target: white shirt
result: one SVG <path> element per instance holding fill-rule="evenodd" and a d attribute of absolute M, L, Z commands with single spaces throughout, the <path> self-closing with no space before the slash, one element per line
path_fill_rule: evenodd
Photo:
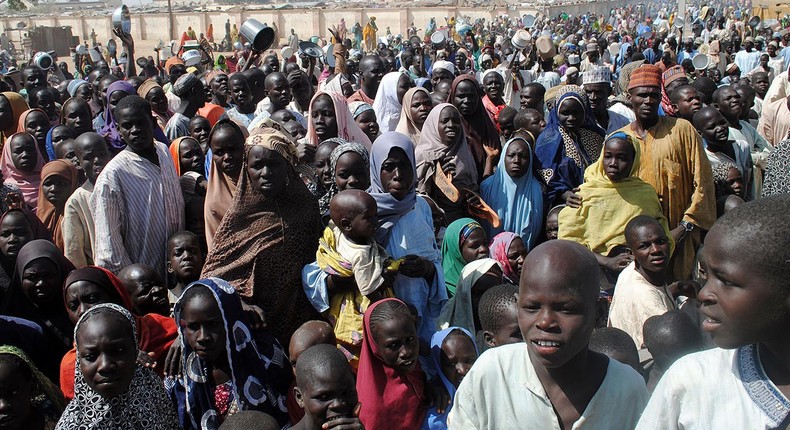
<path fill-rule="evenodd" d="M 167 255 L 166 249 L 169 237 L 183 228 L 184 220 L 184 204 L 178 177 L 167 148 L 163 143 L 154 141 L 159 164 L 158 166 L 128 149 L 123 150 L 109 162 L 98 177 L 90 202 L 94 216 L 95 226 L 94 263 L 115 273 L 130 264 L 143 263 L 150 266 L 166 279 L 165 263 Z"/>
<path fill-rule="evenodd" d="M 665 287 L 657 287 L 648 282 L 641 273 L 636 270 L 635 263 L 631 262 L 620 274 L 617 281 L 609 313 L 609 326 L 620 329 L 629 334 L 634 341 L 637 349 L 643 348 L 643 326 L 645 321 L 652 316 L 661 315 L 675 308 L 674 302 L 667 293 Z"/>
<path fill-rule="evenodd" d="M 790 402 L 767 377 L 759 359 L 756 345 L 749 345 L 735 350 L 714 349 L 685 356 L 672 365 L 657 385 L 636 429 L 641 430 L 659 429 L 664 430 L 682 429 L 687 430 L 733 429 L 776 429 L 790 413 Z"/>
<path fill-rule="evenodd" d="M 460 385 L 447 421 L 449 430 L 486 429 L 496 430 L 561 429 L 557 415 L 528 357 L 528 348 L 524 342 L 489 349 L 479 357 Z M 573 426 L 572 430 L 589 429 L 619 430 L 633 429 L 648 399 L 644 379 L 630 367 L 610 358 L 606 376 L 579 419 Z"/>

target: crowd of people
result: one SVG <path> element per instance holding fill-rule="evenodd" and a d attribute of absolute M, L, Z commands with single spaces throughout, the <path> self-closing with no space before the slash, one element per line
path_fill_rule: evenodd
<path fill-rule="evenodd" d="M 499 17 L 493 22 L 456 17 L 374 43 L 351 39 L 344 22 L 328 30 L 324 54 L 298 48 L 299 37 L 291 30 L 289 57 L 241 46 L 227 58 L 187 65 L 188 50 L 161 63 L 146 57 L 124 62 L 80 59 L 73 75 L 65 64 L 43 69 L 33 61 L 0 81 L 1 160 L 0 217 L 0 429 L 119 429 L 452 429 L 570 428 L 631 429 L 789 428 L 790 422 L 790 287 L 790 30 L 790 22 L 754 23 L 742 3 L 690 6 L 685 18 L 694 33 L 686 38 L 675 24 L 674 5 L 660 2 L 612 10 L 610 16 Z M 132 36 L 115 30 L 127 59 L 137 58 Z"/>

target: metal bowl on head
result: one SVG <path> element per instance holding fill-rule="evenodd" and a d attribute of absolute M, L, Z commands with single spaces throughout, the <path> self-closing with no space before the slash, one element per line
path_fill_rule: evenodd
<path fill-rule="evenodd" d="M 534 15 L 528 14 L 523 17 L 522 22 L 525 28 L 533 28 L 537 19 Z"/>
<path fill-rule="evenodd" d="M 289 46 L 285 46 L 287 47 L 282 48 L 280 53 L 283 59 L 287 59 L 293 56 L 293 51 L 291 47 Z"/>
<path fill-rule="evenodd" d="M 269 27 L 254 19 L 247 19 L 242 25 L 238 33 L 246 39 L 251 44 L 251 48 L 256 51 L 261 52 L 269 48 L 273 44 L 275 35 L 273 28 Z"/>
<path fill-rule="evenodd" d="M 431 36 L 431 42 L 434 48 L 436 49 L 440 49 L 444 47 L 446 43 L 446 35 L 441 31 L 435 31 Z"/>
<path fill-rule="evenodd" d="M 112 24 L 113 28 L 117 30 L 126 34 L 131 34 L 131 24 L 130 13 L 127 6 L 124 4 L 115 10 L 112 15 Z"/>
<path fill-rule="evenodd" d="M 698 70 L 703 70 L 707 68 L 710 62 L 709 58 L 707 55 L 703 54 L 698 54 L 692 58 L 692 63 L 695 69 Z"/>
<path fill-rule="evenodd" d="M 330 67 L 335 67 L 336 61 L 333 50 L 334 46 L 335 45 L 329 44 L 324 48 L 325 52 L 325 63 Z"/>
<path fill-rule="evenodd" d="M 319 46 L 315 43 L 308 41 L 299 42 L 299 49 L 300 53 L 303 53 L 310 57 L 319 58 L 323 57 L 323 52 Z"/>

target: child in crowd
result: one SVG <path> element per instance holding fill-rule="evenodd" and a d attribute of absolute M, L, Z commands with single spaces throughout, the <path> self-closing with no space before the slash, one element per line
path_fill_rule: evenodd
<path fill-rule="evenodd" d="M 70 430 L 80 428 L 143 428 L 147 430 L 178 430 L 179 426 L 176 413 L 165 392 L 160 378 L 151 370 L 137 364 L 137 334 L 133 317 L 129 312 L 116 304 L 104 303 L 87 310 L 80 318 L 74 330 L 77 359 L 74 385 L 75 395 L 58 422 L 56 430 Z"/>
<path fill-rule="evenodd" d="M 422 430 L 447 430 L 447 416 L 452 406 L 452 399 L 458 387 L 478 357 L 478 352 L 474 337 L 469 331 L 460 327 L 450 327 L 434 334 L 432 339 L 431 354 L 436 368 L 440 369 L 439 376 L 451 399 L 451 403 L 443 413 L 438 413 L 435 407 L 429 407 Z"/>
<path fill-rule="evenodd" d="M 318 266 L 328 274 L 354 281 L 356 288 L 342 292 L 337 292 L 331 295 L 328 316 L 340 345 L 351 358 L 352 367 L 356 368 L 361 348 L 363 333 L 363 316 L 370 303 L 385 297 L 393 297 L 391 289 L 392 278 L 387 272 L 388 257 L 386 251 L 376 243 L 374 237 L 377 226 L 377 203 L 367 192 L 348 188 L 334 196 L 330 203 L 330 214 L 333 222 L 326 228 L 320 241 L 316 257 Z"/>
<path fill-rule="evenodd" d="M 673 364 L 658 383 L 636 429 L 786 428 L 790 420 L 790 390 L 787 383 L 790 377 L 786 364 L 790 359 L 786 354 L 789 342 L 787 332 L 790 327 L 790 294 L 787 283 L 790 278 L 790 225 L 786 221 L 790 206 L 790 196 L 783 193 L 744 204 L 719 218 L 707 234 L 702 257 L 702 267 L 707 280 L 699 295 L 701 313 L 705 315 L 703 329 L 711 335 L 718 348 L 685 356 Z"/>
<path fill-rule="evenodd" d="M 547 240 L 554 240 L 558 238 L 559 224 L 558 220 L 560 211 L 566 207 L 565 203 L 554 207 L 549 210 L 546 216 L 545 229 L 545 235 Z"/>
<path fill-rule="evenodd" d="M 204 154 L 208 153 L 209 145 L 208 141 L 211 129 L 211 125 L 208 119 L 200 115 L 196 115 L 190 119 L 188 126 L 189 135 L 199 143 L 201 149 Z"/>
<path fill-rule="evenodd" d="M 524 342 L 518 323 L 516 302 L 518 294 L 518 286 L 510 284 L 503 284 L 491 288 L 482 295 L 478 308 L 478 313 L 483 334 L 483 347 L 486 349 L 509 344 Z"/>
<path fill-rule="evenodd" d="M 644 336 L 644 342 L 653 359 L 653 364 L 649 369 L 647 386 L 649 391 L 653 392 L 658 382 L 673 363 L 684 356 L 704 349 L 704 341 L 700 329 L 687 314 L 679 310 L 672 310 L 662 315 L 656 315 L 649 318 L 645 322 L 643 330 Z"/>
<path fill-rule="evenodd" d="M 93 214 L 89 204 L 95 182 L 104 167 L 112 158 L 104 138 L 97 133 L 89 132 L 82 134 L 75 139 L 74 144 L 75 153 L 86 178 L 85 182 L 73 192 L 66 202 L 63 219 L 62 228 L 65 256 L 78 268 L 93 265 L 93 244 L 95 237 Z"/>
<path fill-rule="evenodd" d="M 628 247 L 634 259 L 621 273 L 618 279 L 609 312 L 609 325 L 623 330 L 631 336 L 638 348 L 644 348 L 642 332 L 643 324 L 649 317 L 662 314 L 676 308 L 675 299 L 681 296 L 696 297 L 696 284 L 691 282 L 674 282 L 669 265 L 671 250 L 671 241 L 663 226 L 652 216 L 642 215 L 634 218 L 626 225 L 625 234 Z"/>
<path fill-rule="evenodd" d="M 138 315 L 155 314 L 166 316 L 170 316 L 170 307 L 167 294 L 167 289 L 163 281 L 153 268 L 147 265 L 141 264 L 134 264 L 124 267 L 118 274 L 132 301 L 134 313 Z"/>
<path fill-rule="evenodd" d="M 580 198 L 573 203 L 574 199 L 569 198 L 567 207 L 560 212 L 558 238 L 570 240 L 582 244 L 593 252 L 606 274 L 614 278 L 634 259 L 626 252 L 624 232 L 627 223 L 634 217 L 640 215 L 648 215 L 658 220 L 668 234 L 669 228 L 657 194 L 653 187 L 636 176 L 640 163 L 640 146 L 623 132 L 615 132 L 606 139 L 599 159 L 585 170 L 583 183 L 575 194 Z"/>
<path fill-rule="evenodd" d="M 174 318 L 179 324 L 179 337 L 182 350 L 181 363 L 184 375 L 167 377 L 165 381 L 169 396 L 177 407 L 179 416 L 178 421 L 184 430 L 218 427 L 227 416 L 242 410 L 253 409 L 265 412 L 275 417 L 282 426 L 286 423 L 285 394 L 292 379 L 292 374 L 285 355 L 278 341 L 268 332 L 250 330 L 240 297 L 230 284 L 218 278 L 210 278 L 193 283 L 187 287 L 175 305 Z"/>
<path fill-rule="evenodd" d="M 37 209 L 36 214 L 51 234 L 55 244 L 64 252 L 64 239 L 62 225 L 66 202 L 70 196 L 78 187 L 78 173 L 76 169 L 70 162 L 63 160 L 55 160 L 46 164 L 41 171 L 41 182 Z"/>
<path fill-rule="evenodd" d="M 640 364 L 639 354 L 631 338 L 625 331 L 612 327 L 601 327 L 593 331 L 588 347 L 590 350 L 607 356 L 631 367 L 639 373 L 643 373 Z"/>
<path fill-rule="evenodd" d="M 310 347 L 300 355 L 296 365 L 296 385 L 293 390 L 298 404 L 304 411 L 304 417 L 290 428 L 296 430 L 357 429 L 363 428 L 360 420 L 357 416 L 359 410 L 359 406 L 354 374 L 345 357 L 334 345 L 319 344 Z"/>
<path fill-rule="evenodd" d="M 42 374 L 28 356 L 21 350 L 13 346 L 3 345 L 0 348 L 0 404 L 4 405 L 2 412 L 3 428 L 11 430 L 21 429 L 28 430 L 47 430 L 53 428 L 66 405 L 62 395 L 54 384 Z"/>
<path fill-rule="evenodd" d="M 167 263 L 167 271 L 171 278 L 167 284 L 168 288 L 168 301 L 172 305 L 177 301 L 186 286 L 199 279 L 205 260 L 205 256 L 202 250 L 199 237 L 194 233 L 187 231 L 180 231 L 169 238 L 167 245 L 168 260 Z"/>
<path fill-rule="evenodd" d="M 648 396 L 642 377 L 628 366 L 589 350 L 587 346 L 596 321 L 596 305 L 599 294 L 600 270 L 593 254 L 581 245 L 558 239 L 539 245 L 527 257 L 522 274 L 518 299 L 519 325 L 526 342 L 495 348 L 481 356 L 459 386 L 448 420 L 448 429 L 544 428 L 549 427 L 570 429 L 583 423 L 591 428 L 631 429 L 637 421 Z M 617 413 L 613 413 L 612 405 L 617 405 Z"/>
<path fill-rule="evenodd" d="M 374 303 L 367 310 L 364 317 L 364 337 L 356 384 L 359 397 L 364 400 L 359 416 L 366 429 L 413 430 L 419 428 L 425 418 L 428 403 L 425 393 L 425 375 L 419 365 L 419 343 L 417 335 L 417 323 L 414 316 L 405 303 L 395 298 L 387 298 Z"/>
<path fill-rule="evenodd" d="M 324 321 L 312 320 L 304 323 L 295 331 L 291 338 L 288 351 L 288 355 L 293 371 L 296 372 L 296 364 L 302 353 L 313 346 L 321 344 L 336 346 L 337 342 L 332 326 Z M 294 381 L 288 391 L 287 397 L 288 413 L 291 425 L 296 425 L 304 416 L 304 408 L 297 403 L 294 392 L 296 385 L 296 381 Z"/>
<path fill-rule="evenodd" d="M 456 326 L 461 327 L 472 333 L 476 333 L 481 328 L 477 310 L 481 296 L 489 289 L 502 283 L 502 269 L 496 260 L 489 258 L 485 258 L 473 261 L 465 266 L 461 272 L 460 281 L 456 293 L 443 307 L 438 320 L 440 327 Z"/>
<path fill-rule="evenodd" d="M 519 281 L 524 260 L 528 251 L 521 237 L 514 233 L 505 231 L 498 234 L 494 237 L 489 247 L 490 256 L 498 262 L 503 272 L 503 281 L 517 286 Z"/>
<path fill-rule="evenodd" d="M 469 263 L 478 259 L 487 258 L 489 254 L 488 241 L 484 230 L 478 222 L 470 218 L 462 218 L 453 222 L 447 227 L 441 248 L 442 254 L 442 263 L 448 296 L 452 297 L 460 280 L 461 270 Z"/>
<path fill-rule="evenodd" d="M 63 290 L 68 316 L 72 323 L 76 324 L 81 316 L 90 308 L 105 303 L 114 303 L 132 312 L 132 300 L 121 281 L 112 272 L 92 265 L 71 271 L 63 284 Z M 148 314 L 140 316 L 133 315 L 138 342 L 138 364 L 152 368 L 162 377 L 164 369 L 165 357 L 178 334 L 175 322 L 171 317 L 154 314 Z M 65 397 L 70 401 L 74 396 L 74 375 L 76 355 L 76 348 L 65 353 L 60 363 L 60 387 Z"/>
<path fill-rule="evenodd" d="M 746 141 L 729 139 L 729 123 L 719 110 L 711 107 L 703 107 L 694 116 L 694 125 L 702 136 L 705 147 L 705 154 L 713 167 L 721 163 L 732 163 L 739 169 L 743 177 L 745 193 L 744 199 L 748 201 L 754 198 L 753 181 L 753 164 L 749 145 Z"/>

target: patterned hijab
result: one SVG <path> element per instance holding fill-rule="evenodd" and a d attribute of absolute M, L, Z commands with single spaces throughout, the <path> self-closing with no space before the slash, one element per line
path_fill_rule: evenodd
<path fill-rule="evenodd" d="M 75 397 L 68 405 L 57 425 L 56 430 L 91 429 L 121 430 L 130 428 L 152 430 L 176 430 L 180 429 L 172 404 L 165 391 L 161 380 L 153 371 L 138 364 L 135 370 L 127 392 L 109 399 L 94 391 L 87 383 L 79 365 L 81 359 L 77 334 L 83 322 L 90 316 L 101 311 L 119 313 L 129 325 L 134 338 L 134 344 L 137 345 L 137 337 L 135 321 L 131 313 L 119 305 L 108 303 L 93 306 L 81 316 L 74 329 L 74 334 L 77 356 L 75 367 Z"/>
<path fill-rule="evenodd" d="M 10 355 L 15 357 L 23 363 L 27 367 L 32 375 L 32 382 L 33 386 L 31 402 L 31 406 L 36 410 L 39 415 L 43 416 L 46 422 L 52 421 L 52 425 L 56 421 L 62 412 L 65 406 L 65 402 L 63 396 L 60 391 L 35 365 L 25 352 L 15 346 L 5 345 L 0 345 L 0 355 Z"/>
<path fill-rule="evenodd" d="M 364 169 L 369 170 L 370 166 L 369 155 L 368 150 L 361 144 L 354 142 L 349 142 L 339 138 L 328 139 L 324 142 L 334 141 L 339 143 L 339 146 L 333 150 L 330 156 L 329 165 L 330 176 L 332 180 L 330 187 L 326 194 L 319 199 L 319 213 L 324 214 L 329 210 L 329 204 L 331 200 L 339 191 L 335 181 L 335 170 L 338 159 L 344 154 L 348 152 L 354 152 L 360 155 L 366 165 Z"/>
<path fill-rule="evenodd" d="M 565 85 L 558 91 L 554 108 L 550 111 L 548 123 L 538 138 L 535 151 L 540 171 L 546 184 L 552 182 L 552 178 L 556 175 L 564 156 L 570 158 L 581 183 L 586 168 L 599 158 L 602 150 L 605 132 L 597 123 L 583 88 L 576 85 Z M 570 132 L 561 125 L 558 112 L 561 106 L 572 101 L 579 103 L 585 109 L 585 116 L 582 126 L 575 132 Z M 561 193 L 567 190 L 554 190 Z"/>
<path fill-rule="evenodd" d="M 292 379 L 289 362 L 279 342 L 268 332 L 252 332 L 247 324 L 240 297 L 229 283 L 218 278 L 209 278 L 194 282 L 186 288 L 174 308 L 174 318 L 178 323 L 182 320 L 187 292 L 194 288 L 206 288 L 218 307 L 222 316 L 225 331 L 227 360 L 231 372 L 230 389 L 231 393 L 229 411 L 256 410 L 272 415 L 283 425 L 287 419 L 287 412 L 285 395 Z M 179 323 L 179 337 L 182 348 L 181 362 L 184 375 L 176 379 L 168 377 L 165 384 L 172 397 L 178 400 L 180 425 L 185 429 L 217 430 L 223 419 L 218 412 L 214 394 L 216 387 L 209 375 L 212 366 L 195 352 L 185 338 L 183 323 Z"/>
<path fill-rule="evenodd" d="M 473 232 L 478 229 L 482 230 L 482 226 L 476 221 L 470 218 L 460 218 L 452 223 L 447 227 L 441 249 L 442 257 L 442 264 L 446 286 L 449 294 L 452 295 L 456 292 L 456 286 L 460 280 L 461 271 L 465 267 L 467 263 L 464 259 L 461 250 L 462 245 Z"/>

